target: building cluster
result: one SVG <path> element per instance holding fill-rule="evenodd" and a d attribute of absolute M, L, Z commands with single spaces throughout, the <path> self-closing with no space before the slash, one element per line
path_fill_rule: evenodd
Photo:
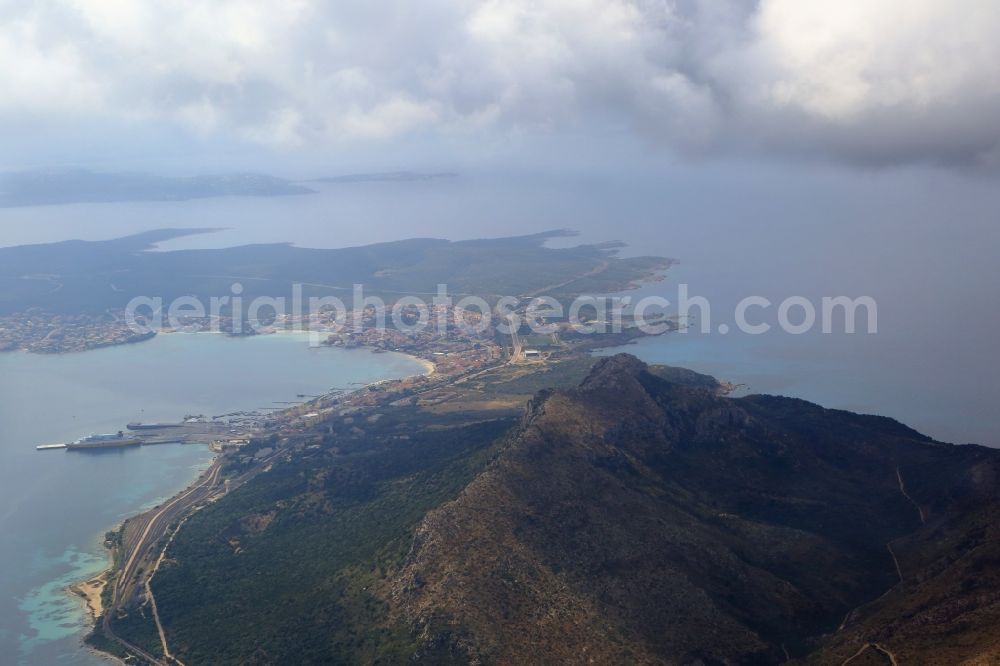
<path fill-rule="evenodd" d="M 34 312 L 0 316 L 0 351 L 23 350 L 38 353 L 57 353 L 81 351 L 114 345 L 138 342 L 152 337 L 154 333 L 138 333 L 123 322 L 110 316 L 78 315 L 64 315 Z"/>
<path fill-rule="evenodd" d="M 399 318 L 402 328 L 388 316 L 377 313 L 370 308 L 360 312 L 349 313 L 348 322 L 360 322 L 362 325 L 346 325 L 328 335 L 324 344 L 348 348 L 365 347 L 380 351 L 391 351 L 409 354 L 432 362 L 438 374 L 447 376 L 461 374 L 484 366 L 502 358 L 503 350 L 496 340 L 496 332 L 493 326 L 478 327 L 480 314 L 447 306 L 440 305 L 426 309 L 422 315 L 417 309 L 403 310 Z"/>

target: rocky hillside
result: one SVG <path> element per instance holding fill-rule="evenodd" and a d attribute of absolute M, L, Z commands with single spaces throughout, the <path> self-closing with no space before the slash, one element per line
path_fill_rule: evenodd
<path fill-rule="evenodd" d="M 710 388 L 668 381 L 629 355 L 602 359 L 578 389 L 540 392 L 494 461 L 454 499 L 425 515 L 403 566 L 380 590 L 395 620 L 409 625 L 419 638 L 413 659 L 420 663 L 773 664 L 799 660 L 818 664 L 983 664 L 1000 662 L 1000 543 L 998 539 L 1000 452 L 980 447 L 943 445 L 889 419 L 826 409 L 798 400 L 765 396 L 726 399 Z"/>
<path fill-rule="evenodd" d="M 446 390 L 446 398 L 335 415 L 286 441 L 258 440 L 226 462 L 224 474 L 238 477 L 260 447 L 285 447 L 270 469 L 192 514 L 173 540 L 151 586 L 172 654 L 188 666 L 260 664 L 614 664 L 989 665 L 1000 663 L 1000 452 L 982 447 L 942 445 L 890 419 L 824 409 L 804 401 L 766 396 L 727 398 L 713 379 L 676 368 L 649 367 L 623 354 L 593 363 L 590 359 L 561 360 L 532 371 L 516 364 Z M 148 598 L 110 619 L 117 634 L 157 656 L 162 646 Z"/>

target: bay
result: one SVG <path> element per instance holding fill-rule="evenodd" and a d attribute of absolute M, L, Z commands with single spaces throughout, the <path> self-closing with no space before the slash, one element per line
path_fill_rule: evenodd
<path fill-rule="evenodd" d="M 340 247 L 419 236 L 461 239 L 519 234 L 569 226 L 582 232 L 580 238 L 557 239 L 559 244 L 621 239 L 624 254 L 660 254 L 680 260 L 663 282 L 645 289 L 676 302 L 678 284 L 711 301 L 714 323 L 728 325 L 731 333 L 666 337 L 630 348 L 655 359 L 709 371 L 723 379 L 750 384 L 751 390 L 783 393 L 837 407 L 892 416 L 942 440 L 1000 445 L 1000 356 L 994 352 L 1000 321 L 1000 291 L 996 287 L 995 255 L 1000 245 L 1000 191 L 990 179 L 969 179 L 931 168 L 846 171 L 830 165 L 675 164 L 646 156 L 623 163 L 601 160 L 572 169 L 518 168 L 462 170 L 458 178 L 408 182 L 312 184 L 319 192 L 299 197 L 207 199 L 194 201 L 72 205 L 0 210 L 0 246 L 72 238 L 103 239 L 160 227 L 227 227 L 224 231 L 168 241 L 162 249 L 228 246 L 247 243 L 290 242 L 313 247 Z M 741 335 L 732 327 L 735 305 L 747 296 L 764 296 L 776 304 L 765 315 L 773 325 L 778 302 L 795 295 L 807 298 L 872 296 L 878 303 L 878 334 Z"/>
<path fill-rule="evenodd" d="M 275 405 L 277 401 L 295 401 L 298 394 L 319 394 L 331 388 L 423 373 L 424 367 L 416 360 L 400 354 L 373 354 L 367 351 L 309 347 L 307 334 L 281 334 L 235 339 L 213 334 L 170 334 L 139 344 L 64 355 L 0 354 L 0 545 L 0 652 L 4 662 L 31 665 L 107 663 L 80 644 L 90 622 L 82 602 L 66 592 L 67 586 L 107 567 L 102 535 L 129 515 L 155 505 L 187 485 L 213 458 L 206 446 L 178 444 L 83 452 L 34 450 L 36 444 L 68 441 L 96 432 L 116 431 L 130 421 L 172 421 L 190 414 L 214 415 Z"/>

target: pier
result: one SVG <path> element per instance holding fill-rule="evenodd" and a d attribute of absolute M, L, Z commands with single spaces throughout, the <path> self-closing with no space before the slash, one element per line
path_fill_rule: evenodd
<path fill-rule="evenodd" d="M 217 440 L 249 435 L 253 429 L 243 422 L 213 421 L 188 421 L 180 423 L 146 424 L 130 424 L 132 432 L 141 433 L 135 436 L 140 439 L 139 445 L 143 446 L 163 444 L 203 444 L 208 445 Z M 106 446 L 96 445 L 78 448 L 66 443 L 43 444 L 34 447 L 40 451 L 63 449 L 68 450 L 104 450 L 123 446 L 112 439 Z"/>

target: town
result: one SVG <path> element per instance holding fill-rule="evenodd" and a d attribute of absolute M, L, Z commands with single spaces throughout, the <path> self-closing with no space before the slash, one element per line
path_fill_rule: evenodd
<path fill-rule="evenodd" d="M 54 314 L 34 309 L 27 312 L 0 316 L 0 351 L 25 351 L 44 354 L 78 352 L 116 345 L 140 342 L 152 338 L 156 332 L 138 332 L 129 327 L 119 314 L 94 315 L 80 314 Z"/>

